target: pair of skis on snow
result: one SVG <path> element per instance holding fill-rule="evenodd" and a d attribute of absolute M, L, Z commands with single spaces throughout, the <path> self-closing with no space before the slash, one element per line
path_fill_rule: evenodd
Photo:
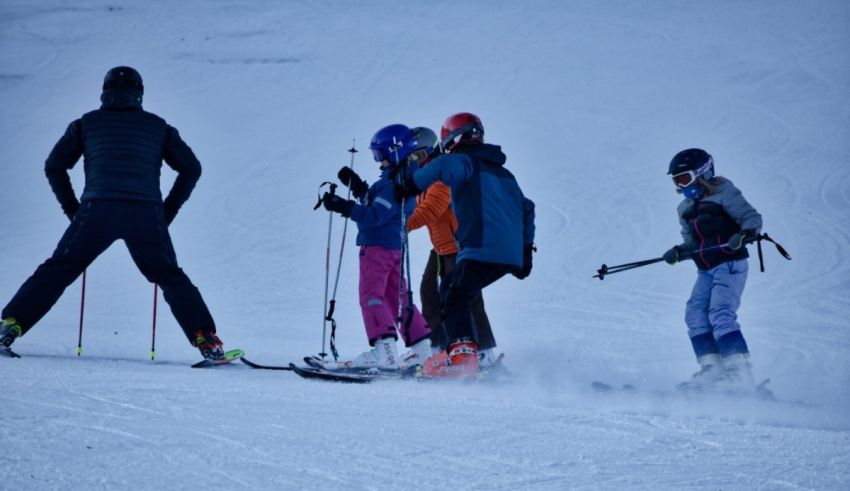
<path fill-rule="evenodd" d="M 283 366 L 264 365 L 253 362 L 246 358 L 243 349 L 234 349 L 226 352 L 224 358 L 220 360 L 206 359 L 191 365 L 191 368 L 214 368 L 240 361 L 247 366 L 254 369 L 291 371 L 305 379 L 309 379 L 348 383 L 368 383 L 378 380 L 397 380 L 415 377 L 415 369 L 386 371 L 375 369 L 357 369 L 353 368 L 334 370 L 324 368 L 320 359 L 315 357 L 305 357 L 306 366 L 298 366 L 293 363 Z M 0 357 L 15 358 L 21 357 L 8 347 L 0 347 Z"/>
<path fill-rule="evenodd" d="M 702 391 L 686 390 L 679 388 L 675 390 L 651 390 L 641 389 L 634 385 L 630 384 L 623 384 L 619 386 L 599 381 L 593 381 L 591 384 L 592 389 L 600 393 L 619 393 L 642 394 L 653 394 L 659 396 L 684 396 L 702 394 L 709 394 L 713 393 L 709 391 Z M 776 401 L 776 398 L 771 390 L 766 387 L 771 379 L 767 378 L 755 386 L 755 391 L 746 394 L 762 400 Z M 718 394 L 739 395 L 743 395 L 743 393 L 733 392 L 718 392 Z"/>
<path fill-rule="evenodd" d="M 356 367 L 332 369 L 324 367 L 323 360 L 314 356 L 304 357 L 305 366 L 300 366 L 290 362 L 287 366 L 280 366 L 264 365 L 253 362 L 240 355 L 239 359 L 246 365 L 254 369 L 277 370 L 291 371 L 303 378 L 308 379 L 343 383 L 362 384 L 377 381 L 422 379 L 417 376 L 417 367 L 413 366 L 405 369 L 393 370 L 384 370 L 377 368 L 364 368 Z M 502 356 L 500 356 L 496 363 L 491 367 L 481 370 L 479 376 L 476 381 L 501 379 L 506 376 L 507 372 L 501 364 Z"/>

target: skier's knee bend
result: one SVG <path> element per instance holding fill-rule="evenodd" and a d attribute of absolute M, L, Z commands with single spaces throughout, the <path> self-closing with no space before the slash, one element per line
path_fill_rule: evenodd
<path fill-rule="evenodd" d="M 182 269 L 178 267 L 163 270 L 159 270 L 152 272 L 145 272 L 145 277 L 152 283 L 158 284 L 161 288 L 167 288 L 173 286 L 181 286 L 191 282 L 188 277 Z"/>

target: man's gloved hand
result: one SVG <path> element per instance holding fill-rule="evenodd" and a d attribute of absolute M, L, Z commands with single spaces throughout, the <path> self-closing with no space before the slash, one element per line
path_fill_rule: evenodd
<path fill-rule="evenodd" d="M 165 220 L 168 226 L 173 222 L 178 212 L 179 208 L 172 203 L 167 197 L 163 205 L 163 212 Z"/>
<path fill-rule="evenodd" d="M 675 246 L 666 251 L 662 256 L 663 260 L 667 263 L 671 265 L 675 264 L 679 261 L 680 257 L 680 250 L 679 246 Z"/>
<path fill-rule="evenodd" d="M 344 217 L 349 218 L 351 214 L 351 211 L 355 204 L 355 202 L 351 200 L 347 200 L 334 194 L 326 192 L 322 198 L 322 202 L 325 209 L 329 211 L 339 213 Z"/>
<path fill-rule="evenodd" d="M 404 176 L 401 182 L 395 181 L 393 185 L 395 201 L 401 202 L 405 198 L 411 198 L 420 194 L 422 192 L 417 187 L 413 179 L 412 173 Z"/>
<path fill-rule="evenodd" d="M 349 167 L 342 167 L 338 173 L 338 178 L 341 183 L 349 187 L 353 195 L 357 199 L 362 199 L 366 194 L 368 190 L 368 184 L 364 181 Z"/>
<path fill-rule="evenodd" d="M 76 200 L 72 202 L 62 206 L 63 212 L 69 219 L 69 220 L 73 222 L 74 218 L 80 207 L 80 203 Z"/>
<path fill-rule="evenodd" d="M 727 243 L 727 247 L 733 250 L 738 250 L 742 248 L 747 242 L 755 236 L 755 231 L 747 229 L 749 230 L 743 230 L 739 232 L 732 235 L 729 239 Z"/>
<path fill-rule="evenodd" d="M 523 263 L 522 267 L 517 270 L 513 275 L 517 278 L 521 280 L 526 278 L 530 275 L 532 268 L 533 254 L 536 250 L 535 244 L 527 244 L 524 246 L 523 257 Z"/>

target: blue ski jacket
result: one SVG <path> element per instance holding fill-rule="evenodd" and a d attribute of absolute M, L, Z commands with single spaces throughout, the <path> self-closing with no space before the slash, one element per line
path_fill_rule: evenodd
<path fill-rule="evenodd" d="M 436 181 L 441 181 L 452 189 L 452 202 L 458 221 L 456 236 L 460 248 L 457 258 L 458 263 L 465 259 L 523 267 L 523 247 L 533 243 L 535 231 L 535 204 L 524 196 L 512 173 L 505 168 L 506 157 L 499 146 L 488 144 L 476 144 L 459 148 L 456 153 L 439 156 L 414 174 L 413 181 L 418 189 L 426 189 Z"/>
<path fill-rule="evenodd" d="M 381 168 L 381 177 L 370 186 L 365 196 L 351 208 L 351 219 L 358 225 L 358 232 L 356 244 L 360 246 L 380 246 L 388 249 L 401 250 L 402 212 L 401 205 L 394 198 L 392 178 L 393 172 L 391 167 Z M 410 199 L 405 201 L 406 216 L 410 216 L 415 206 L 415 199 Z"/>

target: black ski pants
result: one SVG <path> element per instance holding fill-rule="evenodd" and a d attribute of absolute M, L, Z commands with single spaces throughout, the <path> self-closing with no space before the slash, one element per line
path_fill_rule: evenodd
<path fill-rule="evenodd" d="M 507 274 L 515 271 L 516 267 L 504 264 L 490 263 L 470 260 L 463 260 L 456 264 L 447 281 L 442 284 L 440 291 L 443 316 L 443 326 L 448 344 L 466 336 L 479 342 L 479 335 L 476 331 L 476 324 L 473 314 L 473 305 L 480 298 L 483 289 Z"/>
<path fill-rule="evenodd" d="M 446 283 L 455 266 L 456 254 L 439 255 L 432 248 L 422 276 L 420 290 L 422 313 L 431 328 L 431 345 L 445 350 L 448 343 L 441 319 L 441 303 L 439 289 L 441 285 Z M 479 295 L 472 303 L 471 308 L 474 325 L 474 331 L 477 335 L 479 349 L 488 349 L 496 347 L 496 343 L 489 320 L 484 307 L 483 295 Z"/>
<path fill-rule="evenodd" d="M 25 332 L 33 327 L 51 308 L 70 284 L 74 282 L 91 263 L 114 242 L 120 238 L 124 241 L 136 266 L 150 282 L 158 284 L 177 321 L 190 341 L 197 330 L 215 332 L 214 321 L 198 290 L 178 265 L 161 203 L 113 200 L 84 201 L 60 240 L 54 253 L 25 282 L 2 312 L 2 318 L 14 317 Z"/>

